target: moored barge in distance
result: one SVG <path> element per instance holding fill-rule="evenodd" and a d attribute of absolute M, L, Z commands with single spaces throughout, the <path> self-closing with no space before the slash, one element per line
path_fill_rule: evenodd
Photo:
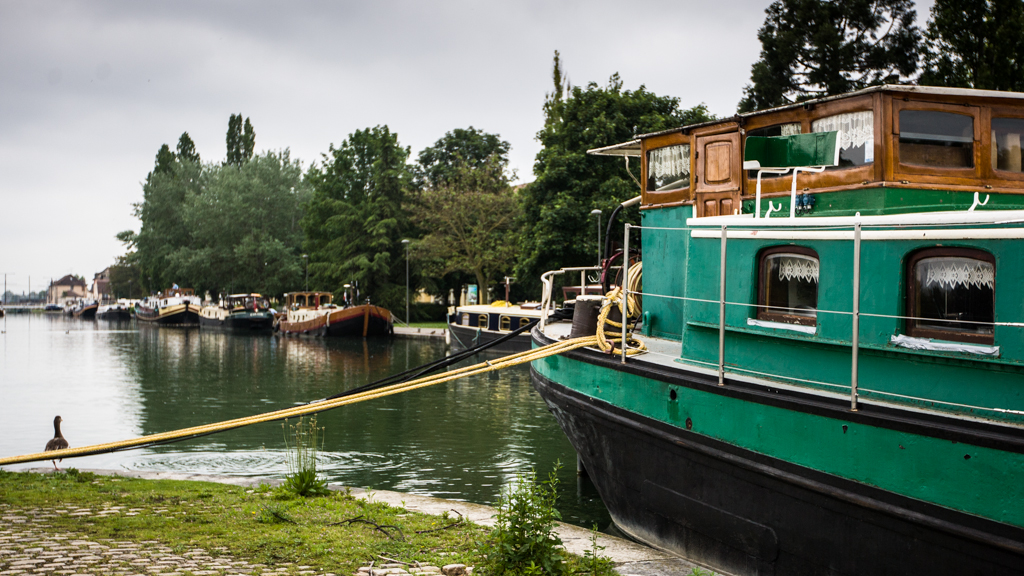
<path fill-rule="evenodd" d="M 140 301 L 136 306 L 136 318 L 140 321 L 163 326 L 197 326 L 199 322 L 199 312 L 201 308 L 201 299 L 195 295 L 193 289 L 173 287 L 169 289 L 147 297 Z"/>
<path fill-rule="evenodd" d="M 74 318 L 91 320 L 96 318 L 97 311 L 99 306 L 98 302 L 94 300 L 82 300 L 75 305 L 72 309 L 72 314 Z"/>
<path fill-rule="evenodd" d="M 261 294 L 255 293 L 237 294 L 226 296 L 217 304 L 201 307 L 199 320 L 202 328 L 220 328 L 235 331 L 252 331 L 273 330 L 274 318 L 267 301 Z"/>
<path fill-rule="evenodd" d="M 1024 232 L 1024 176 L 1021 147 L 1024 132 L 1024 94 L 962 89 L 884 86 L 647 135 L 590 153 L 641 158 L 641 226 L 625 227 L 625 238 L 643 246 L 641 331 L 648 352 L 626 357 L 586 348 L 532 362 L 533 384 L 553 410 L 621 531 L 728 574 L 1019 574 L 1024 572 Z M 536 345 L 549 344 L 570 333 L 567 322 L 543 323 L 532 333 Z"/>
<path fill-rule="evenodd" d="M 393 334 L 392 314 L 389 310 L 368 303 L 354 306 L 339 307 L 332 302 L 332 293 L 315 291 L 313 292 L 297 292 L 285 294 L 286 313 L 278 320 L 277 329 L 284 334 L 300 334 L 320 336 L 388 336 Z"/>
<path fill-rule="evenodd" d="M 540 303 L 523 303 L 515 306 L 505 301 L 500 301 L 487 305 L 469 305 L 456 307 L 448 317 L 449 343 L 456 350 L 473 348 L 501 338 L 513 331 L 540 319 Z M 521 334 L 513 337 L 505 342 L 496 345 L 488 350 L 497 353 L 515 353 L 531 349 L 531 337 L 526 330 Z"/>

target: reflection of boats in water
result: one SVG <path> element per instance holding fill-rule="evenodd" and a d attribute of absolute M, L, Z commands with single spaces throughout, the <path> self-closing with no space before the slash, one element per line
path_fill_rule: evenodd
<path fill-rule="evenodd" d="M 97 301 L 92 300 L 80 302 L 72 308 L 72 313 L 73 317 L 83 319 L 95 319 L 97 312 L 99 306 Z"/>
<path fill-rule="evenodd" d="M 130 320 L 132 316 L 131 306 L 127 300 L 121 299 L 115 303 L 101 306 L 96 310 L 96 317 L 101 320 L 116 321 Z"/>
<path fill-rule="evenodd" d="M 58 304 L 47 304 L 44 308 L 44 312 L 49 313 L 59 313 L 63 311 L 63 307 Z"/>
<path fill-rule="evenodd" d="M 627 357 L 586 347 L 532 362 L 532 380 L 581 458 L 619 529 L 640 540 L 731 574 L 1021 574 L 1024 569 L 1024 342 L 1022 292 L 1024 221 L 1024 93 L 882 85 L 857 92 L 662 132 L 592 152 L 641 158 L 641 229 L 626 228 L 626 238 L 643 239 L 643 287 L 629 285 L 637 319 L 648 353 Z M 571 334 L 569 323 L 553 323 L 533 331 L 536 346 L 551 344 Z"/>
<path fill-rule="evenodd" d="M 175 287 L 145 298 L 136 305 L 136 318 L 141 321 L 166 326 L 186 326 L 198 324 L 201 305 L 200 299 L 195 295 L 193 289 Z"/>
<path fill-rule="evenodd" d="M 332 294 L 328 292 L 298 292 L 285 294 L 286 313 L 278 322 L 277 328 L 281 333 L 326 336 L 386 336 L 393 333 L 392 316 L 390 310 L 369 304 L 355 306 L 339 307 L 332 303 Z"/>
<path fill-rule="evenodd" d="M 523 303 L 519 305 L 512 305 L 504 301 L 499 301 L 488 305 L 471 305 L 456 307 L 448 319 L 448 327 L 450 335 L 450 345 L 455 349 L 468 349 L 493 341 L 506 335 L 510 332 L 540 318 L 540 303 Z M 531 348 L 531 338 L 528 330 L 524 332 L 490 349 L 491 352 L 508 353 L 521 352 Z"/>
<path fill-rule="evenodd" d="M 273 328 L 274 317 L 265 298 L 258 293 L 229 295 L 216 305 L 205 306 L 200 310 L 199 321 L 201 326 L 205 328 L 220 328 L 241 331 L 248 331 L 269 330 Z"/>

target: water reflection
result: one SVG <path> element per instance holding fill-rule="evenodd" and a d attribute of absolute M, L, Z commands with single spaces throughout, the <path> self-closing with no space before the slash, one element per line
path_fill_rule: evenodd
<path fill-rule="evenodd" d="M 191 329 L 173 329 L 37 316 L 12 316 L 2 343 L 0 454 L 37 452 L 51 435 L 50 422 L 57 412 L 65 418 L 64 432 L 74 446 L 165 431 L 283 408 L 331 395 L 437 359 L 446 353 L 440 341 L 287 338 Z M 325 470 L 331 481 L 490 503 L 515 474 L 535 466 L 543 475 L 557 459 L 564 463 L 562 510 L 566 520 L 587 526 L 608 524 L 607 514 L 589 482 L 576 483 L 574 452 L 530 383 L 528 367 L 518 367 L 341 408 L 319 415 L 319 422 L 326 427 Z M 282 423 L 268 423 L 181 443 L 144 450 L 90 457 L 73 462 L 78 467 L 117 467 L 229 474 L 280 476 L 285 472 Z"/>

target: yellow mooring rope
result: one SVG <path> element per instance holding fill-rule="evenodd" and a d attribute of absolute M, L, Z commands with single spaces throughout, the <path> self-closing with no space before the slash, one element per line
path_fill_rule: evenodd
<path fill-rule="evenodd" d="M 150 435 L 127 440 L 10 457 L 0 458 L 0 466 L 6 465 L 77 457 L 109 452 L 174 440 L 225 431 L 249 425 L 302 416 L 368 400 L 375 399 L 526 363 L 579 348 L 599 345 L 599 336 L 585 336 L 553 343 L 542 347 L 507 356 L 502 358 L 447 372 L 344 397 L 319 401 L 295 407 L 257 415 Z M 601 318 L 606 319 L 608 311 L 614 303 L 622 305 L 613 298 L 622 299 L 617 290 L 611 293 L 601 312 Z M 644 350 L 643 344 L 627 336 L 628 343 L 639 347 L 627 349 L 627 354 L 638 354 Z M 614 351 L 614 342 L 621 342 L 621 325 L 607 321 L 611 325 L 620 327 L 619 338 L 600 338 L 603 342 Z"/>

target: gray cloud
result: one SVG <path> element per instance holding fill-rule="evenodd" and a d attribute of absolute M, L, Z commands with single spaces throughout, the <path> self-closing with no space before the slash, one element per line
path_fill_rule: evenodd
<path fill-rule="evenodd" d="M 140 2 L 0 1 L 0 201 L 6 216 L 0 226 L 0 271 L 17 272 L 10 280 L 19 292 L 31 274 L 36 287 L 42 279 L 75 272 L 90 278 L 122 251 L 113 234 L 139 225 L 131 215 L 131 203 L 141 201 L 141 184 L 161 143 L 174 144 L 181 133 L 188 130 L 204 160 L 222 160 L 227 117 L 238 112 L 253 119 L 259 150 L 286 148 L 307 164 L 355 129 L 386 123 L 415 154 L 453 128 L 471 126 L 499 134 L 513 144 L 512 162 L 523 180 L 530 180 L 544 94 L 549 90 L 552 52 L 559 49 L 572 83 L 604 82 L 618 71 L 629 90 L 643 85 L 658 94 L 678 96 L 686 107 L 705 101 L 717 115 L 732 114 L 760 47 L 756 37 L 768 0 L 623 2 L 599 1 L 481 3 L 477 2 Z"/>

